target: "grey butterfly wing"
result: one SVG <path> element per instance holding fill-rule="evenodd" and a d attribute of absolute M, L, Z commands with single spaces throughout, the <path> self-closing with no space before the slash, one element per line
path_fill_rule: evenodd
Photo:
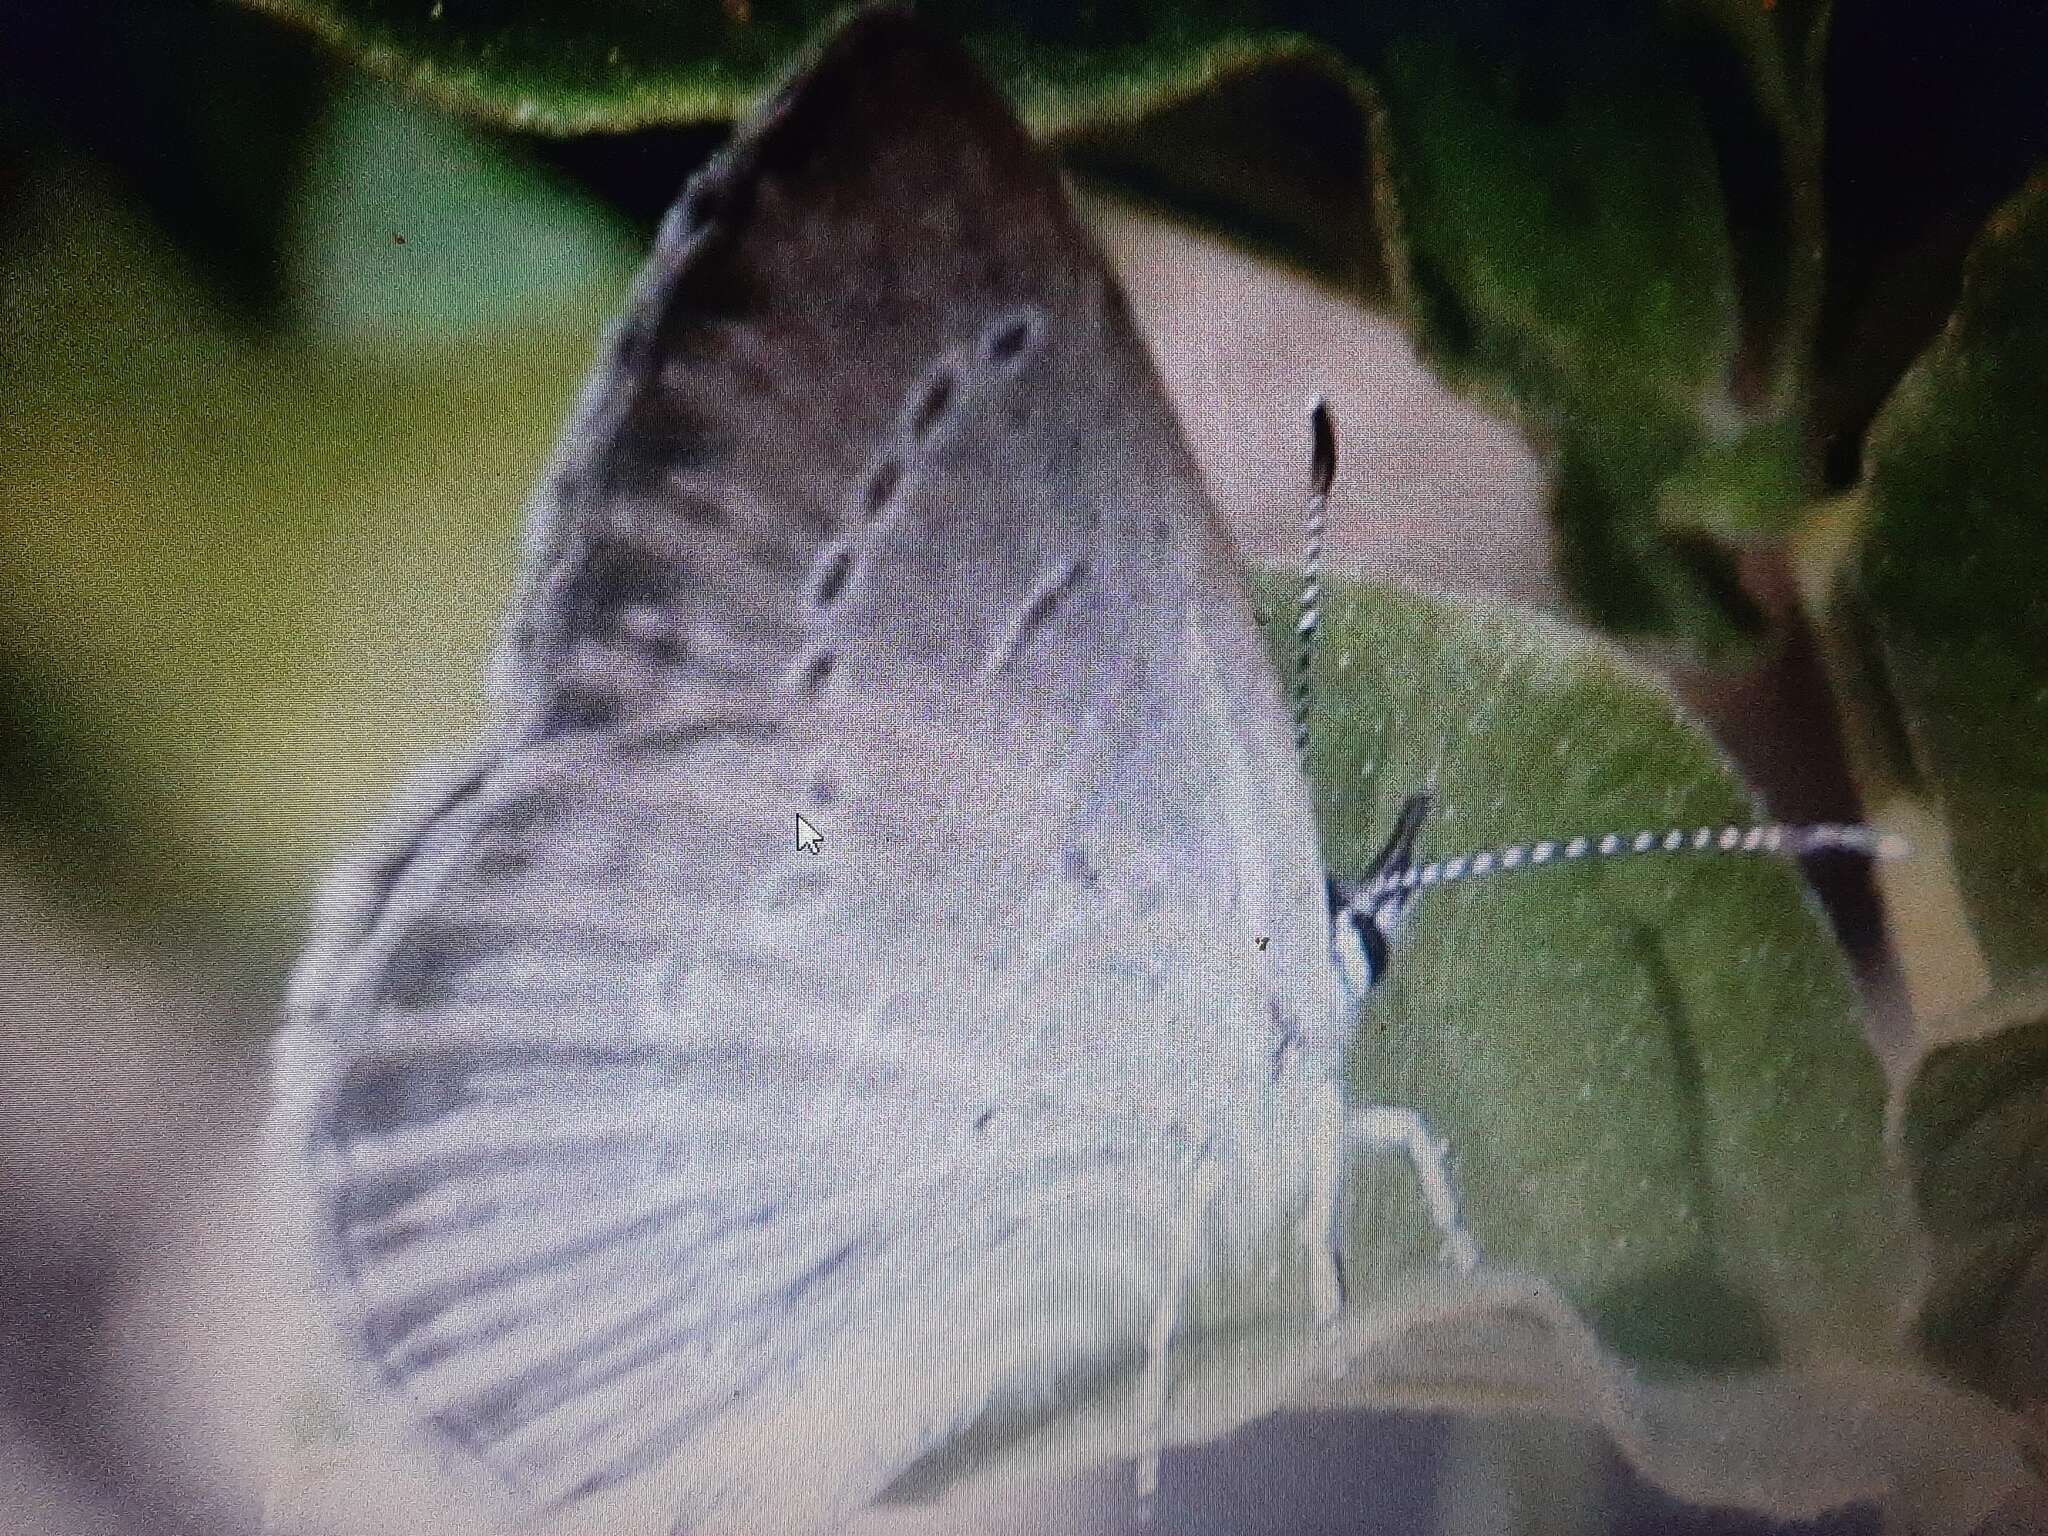
<path fill-rule="evenodd" d="M 921 1455 L 985 1411 L 1029 1411 L 1071 1373 L 1131 1367 L 1160 1294 L 1195 1162 L 1229 1170 L 1202 1239 L 1217 1261 L 1245 1260 L 1299 1212 L 1303 1067 L 1332 1059 L 1326 932 L 1310 814 L 1238 573 L 1119 295 L 1066 208 L 1056 176 L 965 59 L 895 16 L 871 15 L 843 32 L 680 203 L 592 379 L 532 516 L 528 571 L 501 654 L 501 728 L 476 769 L 341 879 L 298 978 L 280 1061 L 332 1303 L 360 1359 L 449 1452 L 536 1508 L 617 1498 L 652 1529 L 804 1529 L 871 1498 Z M 824 834 L 817 856 L 793 850 L 796 811 Z"/>

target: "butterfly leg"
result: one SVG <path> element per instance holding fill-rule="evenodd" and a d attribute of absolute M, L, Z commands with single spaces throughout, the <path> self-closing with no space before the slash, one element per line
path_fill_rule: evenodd
<path fill-rule="evenodd" d="M 1337 1228 L 1339 1188 L 1343 1147 L 1344 1109 L 1340 1085 L 1332 1078 L 1319 1086 L 1311 1156 L 1309 1200 L 1304 1235 L 1313 1313 L 1318 1329 L 1329 1339 L 1343 1307 L 1342 1248 Z"/>
<path fill-rule="evenodd" d="M 1311 1159 L 1307 1251 L 1314 1318 L 1327 1346 L 1333 1346 L 1344 1301 L 1343 1256 L 1338 1207 L 1344 1158 L 1355 1148 L 1365 1151 L 1402 1151 L 1415 1171 L 1432 1221 L 1444 1240 L 1444 1256 L 1462 1273 L 1469 1273 L 1480 1261 L 1476 1242 L 1460 1220 L 1457 1199 L 1445 1162 L 1446 1144 L 1434 1137 L 1419 1112 L 1400 1106 L 1367 1105 L 1347 1115 L 1339 1085 L 1333 1079 L 1320 1089 Z M 1330 1363 L 1334 1374 L 1341 1365 L 1334 1357 Z"/>
<path fill-rule="evenodd" d="M 1480 1262 L 1476 1241 L 1460 1219 L 1457 1198 L 1444 1160 L 1448 1144 L 1434 1137 L 1420 1113 L 1407 1107 L 1368 1105 L 1353 1113 L 1347 1122 L 1345 1140 L 1369 1151 L 1394 1150 L 1402 1152 L 1415 1170 L 1430 1216 L 1443 1240 L 1443 1254 L 1461 1274 L 1471 1272 Z"/>
<path fill-rule="evenodd" d="M 1175 1249 L 1149 1331 L 1144 1370 L 1139 1386 L 1139 1400 L 1143 1421 L 1144 1445 L 1136 1470 L 1136 1490 L 1140 1500 L 1148 1503 L 1156 1493 L 1164 1434 L 1165 1401 L 1168 1382 L 1168 1351 L 1179 1322 L 1179 1314 L 1196 1245 L 1212 1204 L 1218 1181 L 1217 1165 L 1204 1153 L 1195 1164 L 1181 1214 Z"/>

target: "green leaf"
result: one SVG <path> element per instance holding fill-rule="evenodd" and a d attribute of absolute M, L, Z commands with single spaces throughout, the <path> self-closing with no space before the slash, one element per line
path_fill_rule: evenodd
<path fill-rule="evenodd" d="M 1055 3 L 989 10 L 956 1 L 920 6 L 925 19 L 962 35 L 1036 128 L 1056 138 L 1081 171 L 1220 226 L 1235 236 L 1363 294 L 1384 298 L 1394 289 L 1378 207 L 1389 193 L 1376 169 L 1371 85 L 1287 19 L 1218 0 L 1156 0 L 1106 9 Z M 655 125 L 730 121 L 745 113 L 814 41 L 854 9 L 840 0 L 754 5 L 751 0 L 669 7 L 631 3 L 565 8 L 531 4 L 481 6 L 470 0 L 245 0 L 334 43 L 365 68 L 397 80 L 449 108 L 509 127 L 548 134 L 606 133 Z"/>
<path fill-rule="evenodd" d="M 565 7 L 529 0 L 484 5 L 475 0 L 247 0 L 336 44 L 365 65 L 453 108 L 535 132 L 571 133 L 730 118 L 745 110 L 812 39 L 857 9 L 841 0 L 729 0 L 670 5 L 627 3 Z M 1268 48 L 1279 29 L 1227 0 L 1149 0 L 1113 8 L 1034 3 L 991 11 L 959 0 L 919 6 L 923 18 L 970 39 L 990 69 L 1010 86 L 1026 116 L 1041 128 L 1123 112 L 1198 89 L 1210 76 Z"/>
<path fill-rule="evenodd" d="M 1620 8 L 1554 0 L 1543 5 L 1387 6 L 1319 12 L 1299 20 L 1317 48 L 1281 53 L 1250 78 L 1222 77 L 1198 97 L 1070 133 L 1061 141 L 1071 163 L 1219 227 L 1356 294 L 1404 309 L 1430 361 L 1464 388 L 1504 404 L 1552 459 L 1560 573 L 1580 610 L 1609 631 L 1674 640 L 1713 659 L 1742 654 L 1764 620 L 1739 584 L 1731 544 L 1784 537 L 1803 514 L 1813 479 L 1802 428 L 1806 362 L 1818 305 L 1818 113 L 1804 82 L 1821 35 L 1815 7 L 1790 5 L 1775 19 L 1748 5 Z M 1285 104 L 1261 95 L 1260 81 L 1292 78 Z M 1349 232 L 1351 261 L 1338 256 L 1332 231 Z"/>
<path fill-rule="evenodd" d="M 1604 629 L 1679 639 L 1709 657 L 1739 653 L 1760 619 L 1738 588 L 1724 540 L 1780 535 L 1792 526 L 1808 481 L 1797 429 L 1802 348 L 1814 301 L 1797 253 L 1802 181 L 1818 175 L 1776 43 L 1715 25 L 1697 8 L 1583 6 L 1563 0 L 1533 8 L 1481 5 L 1384 26 L 1388 35 L 1353 47 L 1387 98 L 1391 164 L 1409 247 L 1416 318 L 1426 353 L 1456 380 L 1504 399 L 1554 455 L 1561 572 L 1578 607 Z"/>
<path fill-rule="evenodd" d="M 1533 871 L 1428 894 L 1385 990 L 1373 999 L 1351 1061 L 1354 1096 L 1421 1107 L 1451 1137 L 1481 1240 L 1493 1259 L 1553 1280 L 1638 1366 L 1672 1374 L 1760 1364 L 1817 1350 L 1867 1358 L 1887 1333 L 1897 1294 L 1889 1254 L 1901 1218 L 1881 1164 L 1883 1084 L 1841 956 L 1791 866 L 1771 859 L 1695 855 Z M 1404 794 L 1433 779 L 1439 808 L 1423 840 L 1432 856 L 1549 836 L 1744 821 L 1754 810 L 1720 756 L 1657 686 L 1591 636 L 1512 610 L 1489 612 L 1367 588 L 1328 603 L 1313 764 L 1326 856 L 1336 870 L 1362 868 Z M 1286 591 L 1272 584 L 1261 601 L 1285 613 Z"/>
<path fill-rule="evenodd" d="M 289 266 L 298 300 L 301 345 L 373 350 L 394 355 L 436 350 L 453 354 L 477 338 L 555 322 L 561 295 L 580 299 L 622 281 L 636 260 L 635 236 L 491 142 L 431 113 L 402 106 L 390 91 L 362 83 L 336 100 L 301 179 L 290 223 Z"/>
<path fill-rule="evenodd" d="M 2048 54 L 2048 9 L 1994 3 L 1975 8 L 1966 26 L 1958 18 L 1863 4 L 1831 5 L 1825 63 L 1827 161 L 1826 296 L 1815 352 L 1816 389 L 1809 420 L 1813 442 L 1826 448 L 1830 486 L 1845 489 L 1860 475 L 1865 434 L 1909 366 L 1934 342 L 1955 307 L 1967 254 L 1989 216 L 2018 190 L 2048 153 L 2048 97 L 2040 63 Z"/>
<path fill-rule="evenodd" d="M 215 294 L 249 317 L 274 322 L 288 297 L 278 279 L 284 212 L 308 137 L 327 99 L 330 71 L 307 49 L 251 14 L 197 0 L 80 0 L 55 7 L 12 7 L 0 19 L 0 157 L 19 144 L 31 163 L 62 147 L 84 151 L 117 175 Z M 0 185 L 0 205 L 13 189 Z"/>
<path fill-rule="evenodd" d="M 1063 160 L 1079 175 L 1103 182 L 1182 219 L 1202 223 L 1260 254 L 1299 269 L 1351 296 L 1382 306 L 1397 303 L 1406 283 L 1407 258 L 1398 241 L 1399 220 L 1384 159 L 1385 118 L 1372 83 L 1329 50 L 1277 41 L 1236 61 L 1221 61 L 1199 90 L 1148 104 L 1134 101 L 1127 113 L 1071 123 L 1056 138 Z"/>
<path fill-rule="evenodd" d="M 310 30 L 374 73 L 390 78 L 447 108 L 536 132 L 570 133 L 730 118 L 743 111 L 823 22 L 848 8 L 830 0 L 762 6 L 758 17 L 750 0 L 660 5 L 557 6 L 530 0 L 485 4 L 472 0 L 246 0 L 255 8 Z"/>
<path fill-rule="evenodd" d="M 1952 839 L 1952 854 L 1971 921 L 1995 978 L 2016 976 L 2048 958 L 2048 663 L 2048 603 L 2041 580 L 2048 518 L 2048 206 L 2048 175 L 2040 175 L 1992 219 L 1970 259 L 1959 307 L 1943 335 L 1904 379 L 1871 431 L 1866 458 L 1866 533 L 1853 596 L 1896 711 L 1903 718 L 1921 779 L 1940 802 Z"/>
<path fill-rule="evenodd" d="M 1926 1355 L 1959 1379 L 2018 1409 L 2048 1404 L 2048 968 L 2023 978 L 1943 1027 L 1906 1077 L 1895 1111 L 1895 1133 L 1924 1223 L 1938 1241 L 1935 1273 L 1919 1303 L 1915 1332 Z"/>
<path fill-rule="evenodd" d="M 1945 1026 L 1912 1069 L 1903 1098 L 1897 1135 L 1911 1171 L 1921 1216 L 1931 1231 L 1943 1237 L 1963 1236 L 1998 1223 L 2048 1218 L 2048 970 L 2004 990 L 1960 1020 Z"/>

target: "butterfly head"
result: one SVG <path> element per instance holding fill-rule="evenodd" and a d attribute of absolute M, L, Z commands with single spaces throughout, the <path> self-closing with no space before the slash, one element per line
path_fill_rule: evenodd
<path fill-rule="evenodd" d="M 1387 975 L 1392 947 L 1420 888 L 1411 878 L 1416 842 L 1432 806 L 1431 794 L 1420 792 L 1409 796 L 1403 803 L 1390 837 L 1359 880 L 1349 881 L 1331 875 L 1326 881 L 1332 928 L 1332 960 L 1351 1001 L 1358 1002 Z"/>

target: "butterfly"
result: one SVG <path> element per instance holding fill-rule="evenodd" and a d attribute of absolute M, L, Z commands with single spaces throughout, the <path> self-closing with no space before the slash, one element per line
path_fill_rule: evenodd
<path fill-rule="evenodd" d="M 1035 1412 L 1078 1381 L 1136 1376 L 1141 1435 L 1158 1436 L 1182 1298 L 1198 1276 L 1256 1276 L 1276 1245 L 1305 1242 L 1304 1294 L 1273 1300 L 1327 1324 L 1344 1300 L 1335 1218 L 1345 1149 L 1360 1142 L 1406 1155 L 1453 1270 L 1475 1265 L 1444 1147 L 1412 1110 L 1343 1103 L 1340 1063 L 1359 1007 L 1411 902 L 1446 873 L 1412 858 L 1428 800 L 1411 800 L 1375 866 L 1353 881 L 1326 873 L 1282 687 L 1266 657 L 1236 553 L 1206 493 L 1117 285 L 1070 210 L 1057 172 L 963 52 L 897 13 L 874 11 L 838 33 L 685 192 L 608 339 L 530 510 L 526 561 L 496 662 L 495 723 L 473 762 L 332 879 L 292 987 L 276 1062 L 286 1152 L 322 1298 L 365 1385 L 492 1506 L 518 1518 L 603 1509 L 619 1529 L 770 1532 L 829 1528 L 978 1421 Z M 791 849 L 793 811 L 816 839 Z"/>

